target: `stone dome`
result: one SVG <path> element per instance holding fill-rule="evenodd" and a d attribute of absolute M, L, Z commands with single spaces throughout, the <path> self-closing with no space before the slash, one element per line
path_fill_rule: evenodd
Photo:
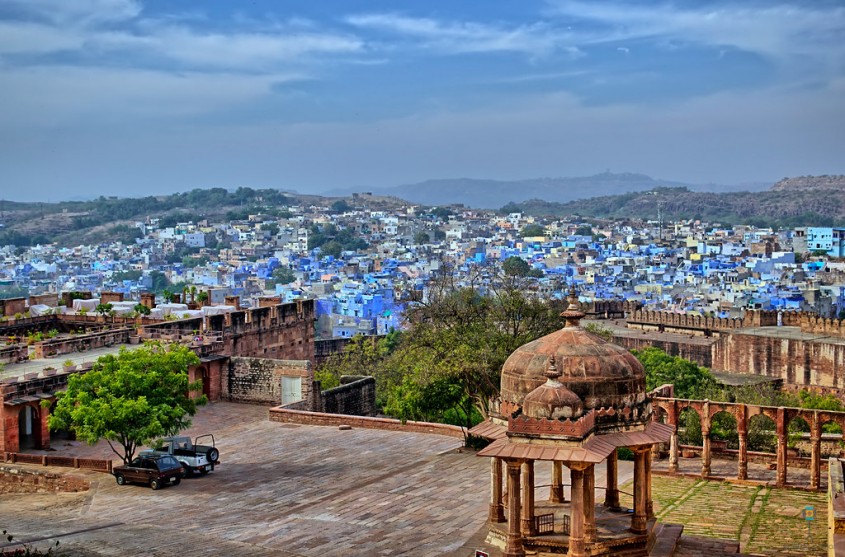
<path fill-rule="evenodd" d="M 524 415 L 536 419 L 544 419 L 576 418 L 583 414 L 584 408 L 583 401 L 569 389 L 558 381 L 561 374 L 557 369 L 554 354 L 549 359 L 549 366 L 545 374 L 547 381 L 529 393 L 524 399 L 522 406 Z"/>
<path fill-rule="evenodd" d="M 623 408 L 635 405 L 645 400 L 645 386 L 644 369 L 638 360 L 627 350 L 583 329 L 578 322 L 585 315 L 579 310 L 574 293 L 570 297 L 570 305 L 562 315 L 566 320 L 566 326 L 560 330 L 523 345 L 512 353 L 503 366 L 501 377 L 501 399 L 503 403 L 522 407 L 527 395 L 546 382 L 545 372 L 552 355 L 557 362 L 561 375 L 558 381 L 583 401 L 585 408 Z"/>

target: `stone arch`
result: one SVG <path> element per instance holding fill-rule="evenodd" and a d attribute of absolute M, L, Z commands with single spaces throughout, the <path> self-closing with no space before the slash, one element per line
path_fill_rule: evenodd
<path fill-rule="evenodd" d="M 678 416 L 678 426 L 679 444 L 686 445 L 702 446 L 702 430 L 701 415 L 694 405 L 686 405 L 679 409 Z"/>
<path fill-rule="evenodd" d="M 803 413 L 792 413 L 791 415 L 787 414 L 785 418 L 786 422 L 787 440 L 787 447 L 801 456 L 809 456 L 810 454 L 808 442 L 812 431 L 812 425 L 814 421 L 812 415 L 808 416 Z"/>
<path fill-rule="evenodd" d="M 748 450 L 753 451 L 760 452 L 775 453 L 777 446 L 777 422 L 766 413 L 761 412 L 750 417 L 748 421 Z"/>
<path fill-rule="evenodd" d="M 723 443 L 725 448 L 732 449 L 738 449 L 739 445 L 738 428 L 735 413 L 732 408 L 716 408 L 716 411 L 711 413 L 710 424 L 710 436 L 712 441 Z"/>
<path fill-rule="evenodd" d="M 201 380 L 202 384 L 202 394 L 206 396 L 210 401 L 211 397 L 211 381 L 209 367 L 204 364 L 198 367 L 196 371 L 196 375 L 197 379 Z"/>

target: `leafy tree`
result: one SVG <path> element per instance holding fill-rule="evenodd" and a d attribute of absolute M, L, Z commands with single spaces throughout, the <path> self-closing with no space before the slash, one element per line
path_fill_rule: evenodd
<path fill-rule="evenodd" d="M 449 216 L 455 214 L 451 209 L 444 207 L 437 207 L 431 210 L 431 214 L 437 217 L 442 220 L 446 220 Z"/>
<path fill-rule="evenodd" d="M 110 303 L 100 303 L 95 307 L 95 311 L 102 316 L 109 314 L 113 309 L 113 305 Z"/>
<path fill-rule="evenodd" d="M 331 255 L 336 258 L 339 258 L 343 250 L 343 246 L 339 242 L 332 240 L 321 246 L 321 254 L 325 256 Z"/>
<path fill-rule="evenodd" d="M 145 305 L 141 303 L 138 303 L 133 307 L 134 311 L 140 315 L 150 315 L 151 313 L 151 309 Z"/>
<path fill-rule="evenodd" d="M 643 365 L 645 369 L 647 390 L 655 389 L 661 385 L 670 383 L 675 386 L 675 397 L 691 399 L 702 398 L 708 392 L 712 392 L 716 384 L 715 379 L 709 370 L 683 358 L 670 356 L 660 349 L 655 347 L 649 347 L 642 350 L 633 350 L 632 352 Z"/>
<path fill-rule="evenodd" d="M 295 281 L 296 277 L 293 271 L 289 267 L 280 266 L 273 270 L 271 277 L 271 281 L 273 285 L 278 284 L 285 285 Z"/>
<path fill-rule="evenodd" d="M 122 349 L 117 355 L 101 356 L 89 373 L 70 375 L 66 392 L 58 392 L 56 407 L 48 422 L 51 430 L 62 429 L 72 430 L 78 438 L 90 444 L 105 438 L 112 450 L 126 463 L 133 459 L 136 449 L 157 438 L 175 434 L 189 426 L 198 406 L 206 403 L 205 395 L 192 399 L 189 392 L 201 390 L 201 382 L 189 383 L 187 371 L 190 366 L 199 364 L 199 357 L 186 347 L 174 344 L 166 345 L 148 343 L 135 350 Z"/>
<path fill-rule="evenodd" d="M 520 235 L 522 237 L 530 237 L 543 236 L 545 235 L 545 231 L 544 227 L 537 224 L 528 224 L 521 230 Z"/>
<path fill-rule="evenodd" d="M 593 230 L 591 226 L 587 225 L 578 226 L 574 232 L 574 235 L 592 237 L 593 235 Z"/>
<path fill-rule="evenodd" d="M 505 205 L 499 209 L 498 213 L 506 215 L 514 213 L 521 213 L 522 209 L 519 205 L 513 202 L 510 202 Z"/>
<path fill-rule="evenodd" d="M 418 231 L 414 236 L 414 243 L 419 245 L 420 244 L 426 244 L 430 242 L 430 238 L 429 234 L 423 231 Z"/>
<path fill-rule="evenodd" d="M 350 339 L 341 353 L 330 356 L 327 360 L 315 374 L 315 378 L 320 381 L 322 389 L 328 389 L 338 385 L 341 375 L 378 375 L 380 366 L 384 363 L 386 357 L 394 351 L 399 343 L 402 333 L 398 331 L 392 331 L 382 338 L 360 335 L 356 335 Z"/>
<path fill-rule="evenodd" d="M 340 213 L 350 211 L 354 208 L 345 200 L 340 200 L 336 201 L 331 204 L 331 210 L 335 212 Z"/>
<path fill-rule="evenodd" d="M 503 269 L 506 275 L 521 277 L 527 276 L 531 269 L 530 265 L 523 259 L 517 256 L 509 256 L 503 263 Z"/>

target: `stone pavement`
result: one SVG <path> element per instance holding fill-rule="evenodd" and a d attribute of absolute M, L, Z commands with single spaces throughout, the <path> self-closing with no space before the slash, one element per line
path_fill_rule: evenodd
<path fill-rule="evenodd" d="M 488 549 L 492 557 L 501 554 L 483 543 L 489 498 L 489 460 L 458 450 L 461 441 L 442 436 L 385 431 L 282 424 L 268 421 L 267 407 L 218 402 L 201 408 L 187 434 L 214 433 L 223 463 L 209 476 L 185 479 L 180 486 L 154 491 L 142 486 L 117 486 L 110 475 L 56 468 L 94 480 L 88 493 L 70 494 L 4 495 L 0 502 L 0 529 L 6 529 L 20 541 L 44 539 L 35 543 L 44 550 L 57 538 L 67 557 L 85 557 L 136 554 L 160 556 L 241 555 L 293 557 L 316 556 L 422 555 L 473 556 L 475 549 Z M 657 517 L 665 522 L 686 524 L 676 555 L 718 555 L 719 538 L 741 542 L 743 551 L 768 555 L 823 555 L 826 520 L 825 494 L 656 475 L 653 490 Z M 105 442 L 94 446 L 59 440 L 54 443 L 55 453 L 108 459 L 114 456 Z M 539 462 L 536 468 L 537 500 L 548 497 L 549 467 Z M 817 514 L 807 545 L 807 525 L 799 516 L 806 504 L 814 504 Z M 620 461 L 620 487 L 630 494 L 631 462 Z M 693 473 L 700 464 L 696 459 L 681 459 L 684 470 Z M 713 460 L 714 470 L 731 469 L 736 463 Z M 604 470 L 596 471 L 596 486 L 604 485 Z M 603 491 L 597 490 L 596 501 L 603 500 Z"/>
<path fill-rule="evenodd" d="M 223 463 L 209 476 L 185 479 L 181 485 L 154 491 L 142 486 L 117 486 L 111 476 L 91 472 L 69 471 L 95 480 L 89 493 L 78 494 L 4 496 L 0 503 L 0 528 L 9 530 L 20 541 L 42 538 L 60 539 L 62 549 L 72 556 L 103 556 L 133 554 L 191 557 L 197 555 L 316 556 L 425 555 L 472 556 L 483 544 L 489 499 L 489 460 L 459 450 L 460 441 L 443 436 L 360 429 L 340 432 L 337 428 L 270 423 L 266 407 L 217 402 L 200 410 L 187 434 L 214 433 Z M 105 442 L 92 447 L 78 442 L 56 441 L 53 453 L 102 458 L 114 456 Z M 537 465 L 537 497 L 547 498 L 550 466 Z M 631 478 L 630 463 L 620 463 L 621 482 Z M 604 485 L 604 470 L 597 470 L 598 485 Z M 50 540 L 35 543 L 48 547 Z"/>
<path fill-rule="evenodd" d="M 739 542 L 742 553 L 776 556 L 826 556 L 827 530 L 827 512 L 825 493 L 732 484 L 725 482 L 655 475 L 652 486 L 655 515 L 660 522 L 683 524 L 685 528 L 675 555 L 720 555 L 716 548 L 723 545 L 718 539 Z M 809 527 L 800 512 L 807 505 L 814 505 L 816 517 Z M 713 538 L 712 546 L 701 549 L 702 538 Z M 624 496 L 620 499 L 623 505 L 631 505 L 630 497 Z M 622 489 L 629 492 L 630 485 L 624 485 Z M 692 551 L 693 546 L 700 547 L 699 551 Z"/>

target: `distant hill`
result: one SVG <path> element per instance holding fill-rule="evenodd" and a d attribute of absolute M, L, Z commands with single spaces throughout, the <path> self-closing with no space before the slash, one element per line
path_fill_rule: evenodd
<path fill-rule="evenodd" d="M 740 189 L 762 189 L 761 184 L 748 184 L 744 186 L 704 185 L 687 184 L 675 181 L 655 179 L 643 174 L 607 172 L 591 176 L 579 177 L 537 178 L 505 181 L 501 180 L 464 178 L 434 179 L 416 183 L 385 188 L 368 189 L 374 193 L 399 197 L 415 203 L 430 205 L 462 204 L 469 207 L 492 209 L 499 208 L 510 202 L 522 202 L 535 199 L 561 203 L 598 196 L 607 196 L 651 190 L 657 187 L 685 187 L 692 190 L 717 191 L 736 191 Z M 349 195 L 354 189 L 332 190 L 326 195 Z"/>
<path fill-rule="evenodd" d="M 803 177 L 783 180 L 767 191 L 757 192 L 730 192 L 726 193 L 696 192 L 683 187 L 667 188 L 660 187 L 646 192 L 637 192 L 558 203 L 535 199 L 517 204 L 519 209 L 533 215 L 576 215 L 604 218 L 622 218 L 657 219 L 659 206 L 665 220 L 696 219 L 727 224 L 754 224 L 760 226 L 845 226 L 845 177 Z"/>

